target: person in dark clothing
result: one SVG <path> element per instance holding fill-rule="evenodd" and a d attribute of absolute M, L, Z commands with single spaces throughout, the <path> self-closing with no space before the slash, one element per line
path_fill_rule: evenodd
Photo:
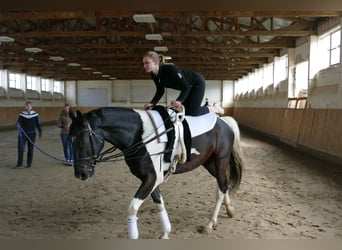
<path fill-rule="evenodd" d="M 205 102 L 204 106 L 209 106 L 209 103 L 208 98 L 205 98 Z"/>
<path fill-rule="evenodd" d="M 17 123 L 18 131 L 18 158 L 16 167 L 21 168 L 23 165 L 23 156 L 25 149 L 26 142 L 28 150 L 27 153 L 27 168 L 31 167 L 33 158 L 33 153 L 34 145 L 36 137 L 36 130 L 38 130 L 40 139 L 42 135 L 42 129 L 41 127 L 39 114 L 32 109 L 32 102 L 25 102 L 25 111 L 21 112 L 19 115 Z"/>
<path fill-rule="evenodd" d="M 172 108 L 178 109 L 181 104 L 185 107 L 185 115 L 198 116 L 209 113 L 209 108 L 205 106 L 200 106 L 203 99 L 205 90 L 205 78 L 199 73 L 191 71 L 180 70 L 173 64 L 160 64 L 160 55 L 153 51 L 148 51 L 143 57 L 143 62 L 145 71 L 151 74 L 151 77 L 155 84 L 156 88 L 155 94 L 151 101 L 144 106 L 145 110 L 151 108 L 157 104 L 164 94 L 165 88 L 169 88 L 179 90 L 180 93 L 176 100 L 172 101 L 171 104 Z"/>

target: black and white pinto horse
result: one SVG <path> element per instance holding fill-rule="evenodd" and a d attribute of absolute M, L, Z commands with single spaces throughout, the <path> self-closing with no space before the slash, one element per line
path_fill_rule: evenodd
<path fill-rule="evenodd" d="M 106 158 L 123 156 L 132 174 L 141 180 L 141 184 L 130 203 L 128 207 L 128 238 L 137 239 L 139 235 L 137 220 L 138 210 L 146 198 L 150 195 L 157 206 L 162 227 L 162 233 L 160 238 L 167 238 L 172 229 L 160 190 L 159 185 L 165 181 L 171 162 L 165 162 L 163 157 L 167 139 L 161 139 L 165 134 L 165 128 L 162 122 L 156 126 L 156 122 L 152 123 L 151 115 L 158 117 L 153 111 L 149 111 L 126 108 L 111 107 L 97 109 L 83 114 L 77 110 L 77 115 L 72 117 L 73 121 L 70 130 L 70 135 L 72 139 L 74 154 L 74 174 L 78 179 L 85 180 L 93 176 L 97 162 L 105 161 L 105 154 L 117 148 L 120 152 Z M 218 216 L 221 205 L 224 203 L 228 217 L 233 217 L 233 208 L 228 194 L 239 187 L 242 177 L 244 161 L 240 145 L 240 134 L 238 124 L 231 116 L 219 117 L 212 112 L 203 116 L 195 117 L 186 117 L 191 129 L 192 137 L 191 160 L 177 165 L 174 174 L 181 174 L 195 169 L 200 166 L 204 166 L 211 175 L 216 178 L 218 187 L 215 206 L 208 224 L 201 229 L 206 231 L 216 229 Z M 205 120 L 212 120 L 206 133 L 198 128 L 199 124 L 205 123 Z M 112 144 L 114 149 L 103 151 L 105 142 Z M 197 133 L 192 131 L 197 129 Z"/>

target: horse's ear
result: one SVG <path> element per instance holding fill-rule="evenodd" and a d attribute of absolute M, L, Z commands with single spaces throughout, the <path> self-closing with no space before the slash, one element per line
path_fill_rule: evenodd
<path fill-rule="evenodd" d="M 75 113 L 73 112 L 74 111 L 70 109 L 69 112 L 69 116 L 72 120 L 73 122 L 76 118 Z"/>
<path fill-rule="evenodd" d="M 82 114 L 78 109 L 76 112 L 76 116 L 75 113 L 73 111 L 69 112 L 69 115 L 73 122 L 81 121 L 82 119 Z"/>
<path fill-rule="evenodd" d="M 76 111 L 77 115 L 77 117 L 79 120 L 82 116 L 82 113 L 78 110 Z"/>

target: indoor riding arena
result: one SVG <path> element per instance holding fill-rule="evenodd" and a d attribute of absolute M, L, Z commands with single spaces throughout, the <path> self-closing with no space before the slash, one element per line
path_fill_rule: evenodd
<path fill-rule="evenodd" d="M 104 10 L 66 10 L 42 8 L 36 10 L 11 8 L 0 11 L 0 144 L 1 148 L 0 181 L 1 188 L 0 217 L 0 239 L 133 239 L 134 232 L 141 239 L 158 239 L 167 229 L 169 239 L 342 239 L 342 17 L 342 10 L 310 11 L 244 11 L 207 8 L 196 11 L 138 8 L 139 11 L 117 9 L 110 3 Z M 146 164 L 146 169 L 133 170 L 123 157 L 128 157 L 125 150 L 113 156 L 111 161 L 102 162 L 96 144 L 105 143 L 102 152 L 116 143 L 107 139 L 101 129 L 114 134 L 116 129 L 125 132 L 120 134 L 121 139 L 132 134 L 136 120 L 128 122 L 123 111 L 117 120 L 122 120 L 123 126 L 106 128 L 100 123 L 111 118 L 106 115 L 94 123 L 85 114 L 99 108 L 131 110 L 138 114 L 145 113 L 144 109 L 151 101 L 156 91 L 154 80 L 162 71 L 148 72 L 144 56 L 147 51 L 155 51 L 160 57 L 159 69 L 170 66 L 186 71 L 200 72 L 205 79 L 205 89 L 201 106 L 207 104 L 210 110 L 221 107 L 223 111 L 213 115 L 216 124 L 192 138 L 191 159 L 176 166 L 176 170 L 193 163 L 203 152 L 194 148 L 200 136 L 208 139 L 203 148 L 217 137 L 222 140 L 220 132 L 212 132 L 220 123 L 234 135 L 222 145 L 217 146 L 200 166 L 182 174 L 158 175 L 163 167 L 171 164 L 160 161 L 157 167 L 147 143 L 138 149 L 145 153 L 144 159 L 137 157 L 130 161 L 134 168 Z M 136 178 L 141 173 L 149 172 L 151 166 L 157 179 L 162 199 L 150 190 L 145 200 L 139 196 L 138 188 L 148 177 Z M 240 168 L 233 171 L 238 158 L 229 152 L 223 177 L 218 165 L 224 156 L 218 156 L 225 147 L 242 149 Z M 166 88 L 158 104 L 170 108 L 183 90 Z M 241 178 L 237 189 L 230 192 L 225 190 L 236 175 Z M 233 117 L 238 125 L 240 135 L 230 124 L 221 122 L 225 116 Z M 62 142 L 63 138 L 73 146 L 72 155 L 66 156 Z M 186 82 L 191 90 L 195 88 L 182 70 L 177 76 Z M 132 211 L 136 211 L 137 233 L 130 223 Z M 96 164 L 95 171 L 85 177 L 77 172 L 88 170 Z M 190 132 L 205 124 L 199 121 L 190 127 Z M 158 151 L 164 153 L 165 143 L 158 142 Z M 204 166 L 209 163 L 215 167 L 210 174 Z M 141 118 L 141 130 L 146 130 L 147 122 Z M 232 208 L 225 208 L 228 192 Z M 224 189 L 211 174 L 220 176 Z M 59 119 L 68 106 L 67 116 Z M 160 199 L 164 202 L 165 210 L 161 210 Z M 224 203 L 215 210 L 218 200 Z M 23 155 L 22 162 L 18 161 L 21 150 Z M 32 103 L 32 110 L 27 110 L 28 103 Z M 171 227 L 165 222 L 167 214 Z M 210 219 L 217 211 L 217 219 Z M 32 149 L 32 160 L 28 159 Z"/>

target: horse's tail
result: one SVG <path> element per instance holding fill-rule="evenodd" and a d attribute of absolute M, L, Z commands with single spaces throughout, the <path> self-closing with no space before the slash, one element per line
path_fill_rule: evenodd
<path fill-rule="evenodd" d="M 231 127 L 234 133 L 234 140 L 232 153 L 230 159 L 230 167 L 228 175 L 229 177 L 229 190 L 233 191 L 237 189 L 241 183 L 244 166 L 245 162 L 241 147 L 240 138 L 240 132 L 238 124 L 234 118 L 229 116 L 225 116 L 223 117 L 219 117 L 223 120 Z"/>

